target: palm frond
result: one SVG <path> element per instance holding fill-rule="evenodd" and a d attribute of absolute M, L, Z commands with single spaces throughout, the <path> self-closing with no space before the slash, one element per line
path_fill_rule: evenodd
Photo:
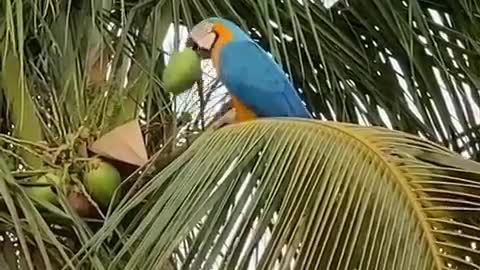
<path fill-rule="evenodd" d="M 479 164 L 465 159 L 437 145 L 408 134 L 381 128 L 303 120 L 272 120 L 266 119 L 238 125 L 205 134 L 186 152 L 130 198 L 126 197 L 84 249 L 94 248 L 113 233 L 128 212 L 141 213 L 141 218 L 128 225 L 118 237 L 126 239 L 124 245 L 119 245 L 110 269 L 122 266 L 129 269 L 156 269 L 164 264 L 173 256 L 180 269 L 248 269 L 249 265 L 259 269 L 340 269 L 447 269 L 449 264 L 463 269 L 479 266 L 480 260 L 475 245 L 480 224 L 477 218 L 480 190 L 479 171 L 470 171 L 465 168 L 480 168 Z M 434 160 L 454 160 L 458 166 L 435 164 Z"/>

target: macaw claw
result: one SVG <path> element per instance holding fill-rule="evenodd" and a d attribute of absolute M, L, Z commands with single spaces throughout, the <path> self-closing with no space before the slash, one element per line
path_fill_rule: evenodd
<path fill-rule="evenodd" d="M 211 124 L 211 128 L 214 129 L 218 129 L 224 126 L 235 123 L 236 121 L 236 112 L 234 109 L 230 109 L 220 118 L 215 121 Z"/>

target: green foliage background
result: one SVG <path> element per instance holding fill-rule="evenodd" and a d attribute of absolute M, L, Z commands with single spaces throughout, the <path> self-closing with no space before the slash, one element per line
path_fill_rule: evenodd
<path fill-rule="evenodd" d="M 320 1 L 270 0 L 150 0 L 134 1 L 8 0 L 0 3 L 0 132 L 0 224 L 4 237 L 0 259 L 1 269 L 13 269 L 20 265 L 25 269 L 57 269 L 59 265 L 67 269 L 171 269 L 210 269 L 211 265 L 246 269 L 253 261 L 258 269 L 271 269 L 275 263 L 286 268 L 294 261 L 297 269 L 313 267 L 380 269 L 448 269 L 449 264 L 462 269 L 474 269 L 480 265 L 476 243 L 479 237 L 478 210 L 478 179 L 480 152 L 480 2 L 473 0 L 386 0 L 341 1 L 327 10 Z M 207 62 L 205 78 L 181 99 L 165 94 L 160 80 L 165 61 L 164 41 L 172 24 L 174 48 L 181 45 L 181 26 L 190 27 L 208 16 L 221 16 L 235 21 L 275 57 L 290 77 L 311 111 L 320 119 L 386 127 L 405 132 L 321 122 L 306 123 L 290 119 L 260 121 L 211 133 L 203 129 L 214 107 L 208 100 L 220 91 Z M 152 162 L 123 181 L 128 191 L 117 208 L 109 210 L 104 217 L 93 220 L 80 219 L 60 193 L 60 206 L 39 205 L 25 191 L 25 178 L 34 177 L 52 168 L 69 174 L 73 182 L 84 158 L 76 155 L 83 142 L 79 139 L 85 127 L 94 138 L 136 117 L 140 120 Z M 438 144 L 414 138 L 413 133 Z"/>

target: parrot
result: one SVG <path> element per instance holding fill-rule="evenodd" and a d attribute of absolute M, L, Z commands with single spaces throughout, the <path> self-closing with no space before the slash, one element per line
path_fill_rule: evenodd
<path fill-rule="evenodd" d="M 244 122 L 258 118 L 279 117 L 313 118 L 311 114 L 304 105 L 301 99 L 285 73 L 272 57 L 245 32 L 233 22 L 222 18 L 212 17 L 203 20 L 192 28 L 186 42 L 186 47 L 191 48 L 199 54 L 202 59 L 211 59 L 219 79 L 226 88 L 231 98 L 232 109 L 225 114 L 225 124 Z"/>

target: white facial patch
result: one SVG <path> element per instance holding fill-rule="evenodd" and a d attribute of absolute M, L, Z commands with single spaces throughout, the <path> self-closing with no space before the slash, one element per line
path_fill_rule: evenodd
<path fill-rule="evenodd" d="M 202 22 L 195 26 L 193 28 L 190 35 L 191 35 L 192 40 L 202 49 L 209 50 L 211 49 L 214 43 L 216 38 L 216 34 L 213 31 L 213 25 L 210 23 L 206 22 Z"/>

